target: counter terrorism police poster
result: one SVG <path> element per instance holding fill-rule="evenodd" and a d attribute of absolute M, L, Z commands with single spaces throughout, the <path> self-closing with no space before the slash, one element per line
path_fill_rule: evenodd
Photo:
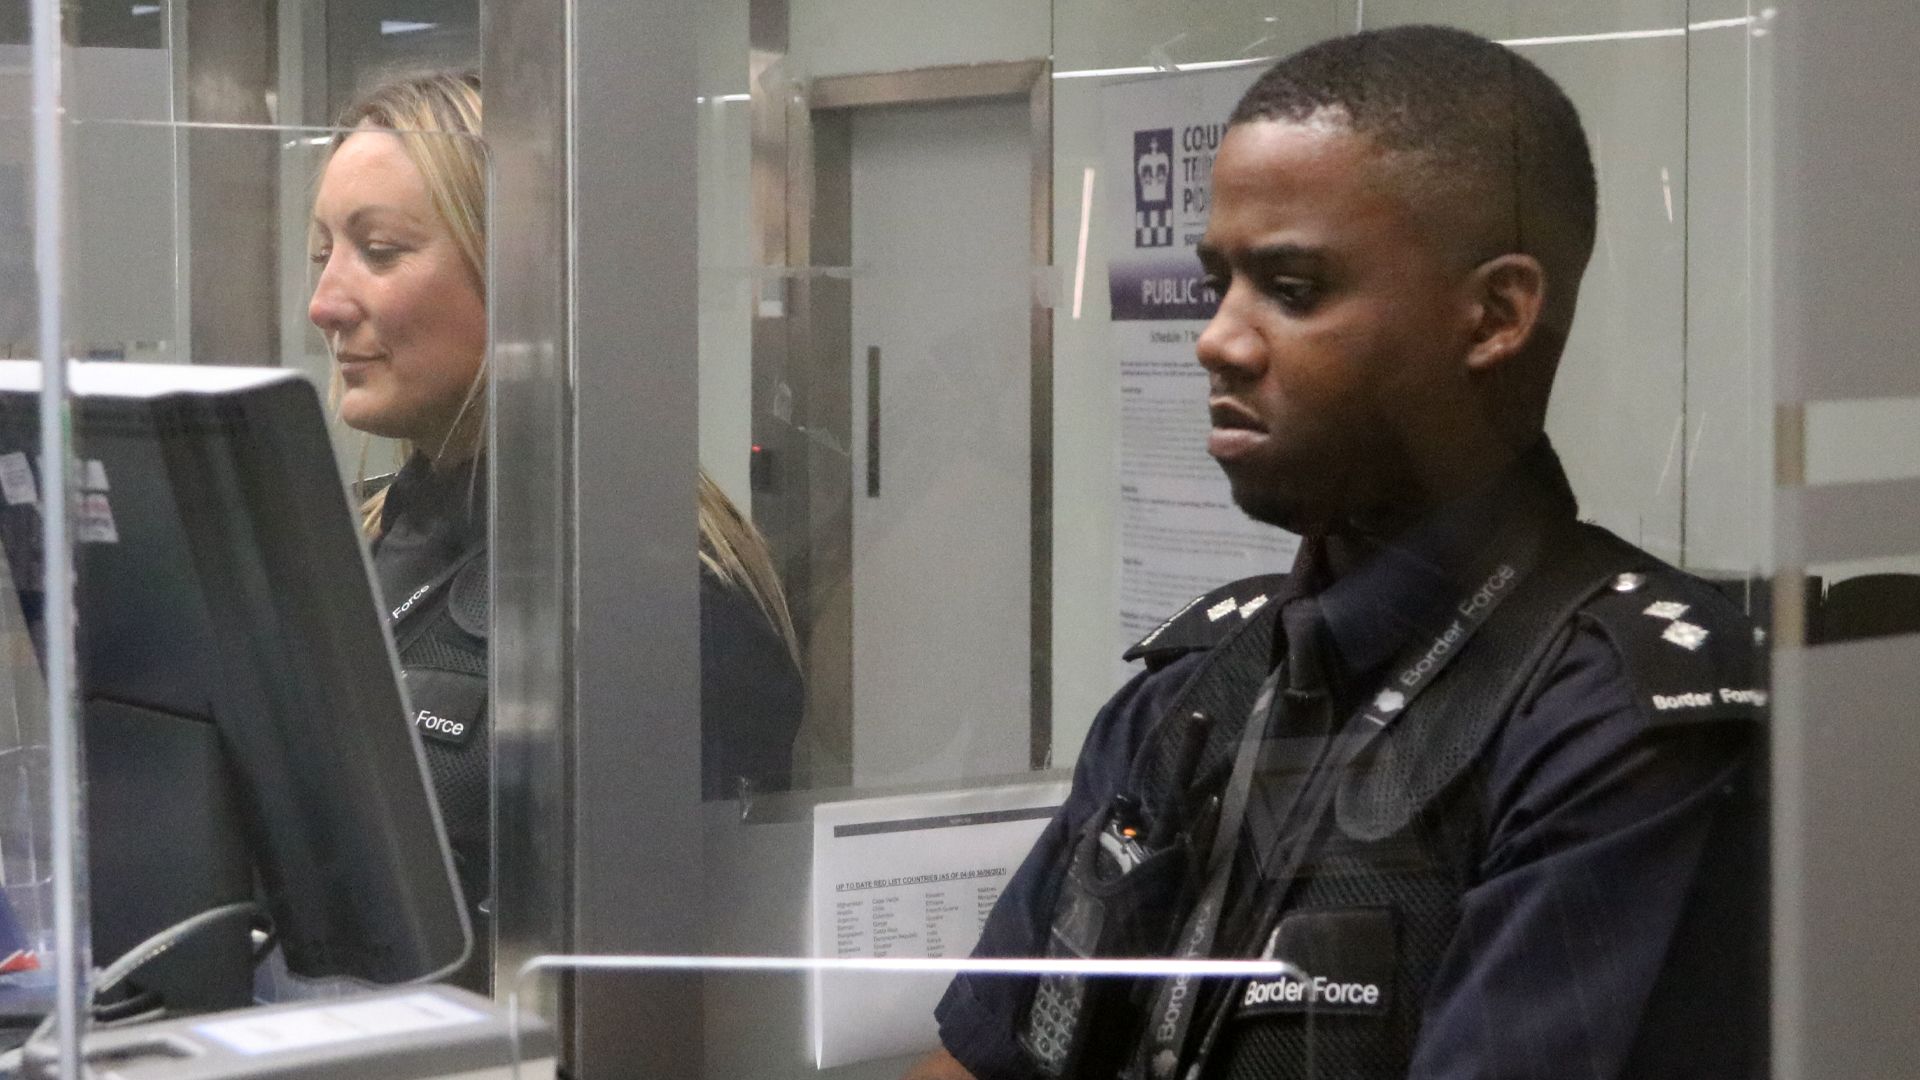
<path fill-rule="evenodd" d="M 1208 378 L 1195 360 L 1194 344 L 1218 302 L 1204 282 L 1194 249 L 1206 229 L 1213 159 L 1232 107 L 1262 67 L 1248 67 L 1164 76 L 1109 86 L 1104 91 L 1105 156 L 1100 207 L 1107 229 L 1112 355 L 1119 368 L 1121 406 L 1119 632 L 1123 648 L 1139 640 L 1188 601 L 1225 583 L 1256 574 L 1282 572 L 1291 564 L 1298 537 L 1248 520 L 1233 504 L 1225 478 L 1206 452 Z"/>

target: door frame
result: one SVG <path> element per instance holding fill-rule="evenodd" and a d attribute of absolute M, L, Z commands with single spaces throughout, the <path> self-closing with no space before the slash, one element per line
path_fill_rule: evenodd
<path fill-rule="evenodd" d="M 1030 257 L 1034 268 L 1029 317 L 1030 381 L 1029 605 L 1030 689 L 1029 766 L 1044 769 L 1051 758 L 1053 320 L 1050 271 L 1053 255 L 1052 64 L 1040 59 L 833 76 L 787 85 L 778 78 L 783 57 L 771 50 L 760 53 L 751 90 L 755 214 L 762 259 L 753 322 L 753 436 L 757 455 L 752 509 L 783 575 L 807 667 L 807 749 L 819 754 L 796 769 L 811 788 L 848 786 L 852 777 L 852 479 L 851 368 L 851 118 L 855 109 L 1024 99 L 1030 116 Z"/>

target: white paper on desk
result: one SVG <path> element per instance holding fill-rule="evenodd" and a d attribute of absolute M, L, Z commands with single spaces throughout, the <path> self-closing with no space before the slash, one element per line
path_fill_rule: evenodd
<path fill-rule="evenodd" d="M 988 912 L 1068 791 L 1066 782 L 1046 782 L 920 795 L 866 799 L 819 805 L 815 808 L 812 874 L 813 946 L 817 957 L 963 958 L 971 953 Z M 939 1044 L 932 1012 L 951 977 L 946 974 L 824 972 L 815 974 L 811 1007 L 816 1067 L 824 1068 L 930 1050 Z"/>

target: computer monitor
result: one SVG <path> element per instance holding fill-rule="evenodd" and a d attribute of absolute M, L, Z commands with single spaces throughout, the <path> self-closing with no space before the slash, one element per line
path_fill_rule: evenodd
<path fill-rule="evenodd" d="M 337 471 L 317 394 L 308 381 L 281 369 L 81 363 L 71 373 L 79 509 L 76 531 L 79 672 L 89 783 L 93 951 L 103 961 L 181 919 L 234 899 L 262 898 L 291 972 L 393 983 L 425 977 L 459 965 L 473 941 L 417 735 L 407 717 L 392 641 L 376 600 L 356 514 Z M 37 363 L 0 361 L 0 540 L 40 653 L 41 547 L 39 432 Z M 170 1007 L 217 1007 L 247 998 L 251 956 L 244 926 L 190 942 L 155 966 Z"/>

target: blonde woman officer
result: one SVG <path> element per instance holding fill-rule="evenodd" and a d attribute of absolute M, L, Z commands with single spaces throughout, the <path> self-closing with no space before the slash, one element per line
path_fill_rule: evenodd
<path fill-rule="evenodd" d="M 484 402 L 486 377 L 485 182 L 479 135 L 482 111 L 480 84 L 474 76 L 430 74 L 389 81 L 344 112 L 313 202 L 311 252 L 317 273 L 309 314 L 333 356 L 338 417 L 351 428 L 401 442 L 407 459 L 397 474 L 365 484 L 364 522 L 407 684 L 464 888 L 482 914 L 489 891 L 489 753 L 485 729 L 488 619 Z M 730 795 L 744 783 L 758 790 L 785 788 L 803 701 L 791 620 L 764 541 L 704 474 L 698 484 L 703 660 L 703 789 L 709 798 Z M 488 958 L 478 955 L 459 981 L 483 986 Z"/>

